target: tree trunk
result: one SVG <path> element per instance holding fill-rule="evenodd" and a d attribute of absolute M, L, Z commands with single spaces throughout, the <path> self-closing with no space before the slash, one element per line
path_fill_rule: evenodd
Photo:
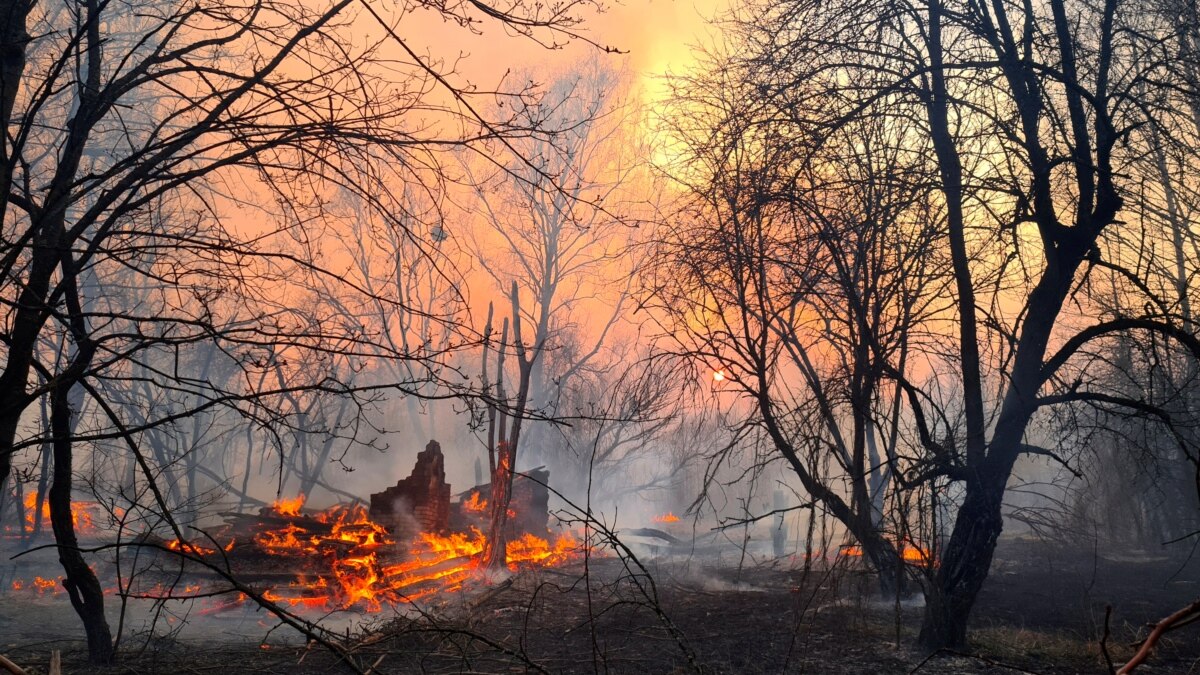
<path fill-rule="evenodd" d="M 943 553 L 935 580 L 926 593 L 926 610 L 918 643 L 930 650 L 963 648 L 966 642 L 967 619 L 980 589 L 988 574 L 998 538 L 1003 528 L 1001 508 L 1002 491 L 981 481 L 969 481 L 963 504 L 959 510 L 952 535 Z"/>
<path fill-rule="evenodd" d="M 96 576 L 79 551 L 71 510 L 72 472 L 72 432 L 71 407 L 67 396 L 72 384 L 68 382 L 57 385 L 51 392 L 51 421 L 54 455 L 53 481 L 49 493 L 50 514 L 61 563 L 66 574 L 63 583 L 73 607 L 80 617 L 86 632 L 90 662 L 97 665 L 112 664 L 115 655 L 111 633 L 104 614 L 103 601 L 103 590 Z"/>
<path fill-rule="evenodd" d="M 490 571 L 507 570 L 507 514 L 511 499 L 512 471 L 513 452 L 506 441 L 500 441 L 497 465 L 492 474 L 491 495 L 491 514 L 488 535 L 484 553 L 483 568 Z"/>

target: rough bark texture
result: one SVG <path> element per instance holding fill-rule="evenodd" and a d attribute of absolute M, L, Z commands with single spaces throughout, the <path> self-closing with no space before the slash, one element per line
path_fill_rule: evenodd
<path fill-rule="evenodd" d="M 502 441 L 499 445 L 497 466 L 492 475 L 491 508 L 487 543 L 484 551 L 483 568 L 492 571 L 507 569 L 507 558 L 508 522 L 507 513 L 511 499 L 513 453 L 509 444 Z"/>
<path fill-rule="evenodd" d="M 51 423 L 53 434 L 54 463 L 53 480 L 49 493 L 50 514 L 60 560 L 66 575 L 63 583 L 71 603 L 84 625 L 87 640 L 90 662 L 97 665 L 111 664 L 115 656 L 111 632 L 104 614 L 104 597 L 101 585 L 79 550 L 72 514 L 71 502 L 72 480 L 72 436 L 71 409 L 67 394 L 71 384 L 59 384 L 51 394 Z"/>

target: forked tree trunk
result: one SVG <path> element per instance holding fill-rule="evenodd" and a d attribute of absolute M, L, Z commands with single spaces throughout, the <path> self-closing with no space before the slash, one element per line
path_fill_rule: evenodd
<path fill-rule="evenodd" d="M 495 571 L 507 569 L 507 515 L 511 500 L 512 470 L 513 453 L 505 441 L 499 443 L 497 465 L 491 476 L 491 509 L 489 525 L 488 544 L 485 550 L 483 565 L 485 569 Z"/>
<path fill-rule="evenodd" d="M 968 486 L 949 541 L 941 556 L 940 565 L 933 582 L 926 592 L 926 605 L 922 628 L 918 639 L 921 646 L 930 650 L 963 648 L 966 644 L 968 617 L 978 594 L 989 572 L 997 540 L 1003 529 L 1001 506 L 1002 491 L 984 487 L 973 480 Z"/>
<path fill-rule="evenodd" d="M 80 553 L 73 521 L 71 503 L 73 458 L 71 410 L 68 394 L 70 382 L 55 387 L 51 394 L 51 420 L 54 461 L 53 478 L 49 493 L 49 501 L 51 521 L 56 540 L 60 561 L 66 574 L 63 583 L 71 603 L 84 625 L 88 646 L 89 660 L 92 664 L 101 665 L 112 663 L 115 655 L 112 637 L 104 612 L 103 590 L 96 576 Z"/>
<path fill-rule="evenodd" d="M 507 570 L 507 524 L 516 456 L 521 438 L 522 425 L 528 405 L 532 367 L 538 358 L 543 340 L 541 335 L 537 335 L 530 357 L 522 340 L 520 303 L 516 281 L 511 284 L 510 292 L 513 344 L 518 362 L 518 390 L 516 402 L 512 409 L 511 428 L 506 435 L 504 423 L 505 411 L 497 411 L 500 422 L 496 452 L 496 466 L 492 473 L 491 497 L 491 518 L 483 555 L 484 568 L 493 571 Z M 501 379 L 503 371 L 504 340 L 497 351 L 497 377 Z M 498 387 L 498 398 L 503 399 L 503 389 Z"/>

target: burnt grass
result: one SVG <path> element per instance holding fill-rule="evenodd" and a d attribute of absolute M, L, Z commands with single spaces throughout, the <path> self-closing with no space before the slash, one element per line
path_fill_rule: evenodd
<path fill-rule="evenodd" d="M 1004 541 L 973 616 L 970 646 L 961 653 L 925 654 L 913 646 L 922 611 L 920 600 L 882 601 L 871 576 L 849 564 L 805 572 L 784 560 L 740 567 L 665 559 L 645 562 L 654 579 L 654 589 L 618 559 L 607 558 L 561 568 L 521 573 L 501 583 L 478 583 L 426 605 L 426 611 L 375 617 L 341 638 L 363 669 L 378 673 L 542 672 L 683 673 L 698 669 L 713 673 L 1074 673 L 1108 672 L 1098 643 L 1105 634 L 1106 608 L 1111 607 L 1106 645 L 1117 664 L 1131 656 L 1131 644 L 1146 633 L 1146 626 L 1200 595 L 1200 560 L 1139 552 L 1111 552 L 1030 541 Z M 0 608 L 0 641 L 7 656 L 33 672 L 45 672 L 50 649 L 63 650 L 64 672 L 141 673 L 350 673 L 327 651 L 287 636 L 283 627 L 255 641 L 177 636 L 143 637 L 137 649 L 126 648 L 118 665 L 101 669 L 86 666 L 81 642 L 75 639 L 31 640 L 37 629 L 7 630 L 23 620 L 21 607 Z M 1200 673 L 1200 624 L 1172 632 L 1148 662 L 1147 673 Z"/>

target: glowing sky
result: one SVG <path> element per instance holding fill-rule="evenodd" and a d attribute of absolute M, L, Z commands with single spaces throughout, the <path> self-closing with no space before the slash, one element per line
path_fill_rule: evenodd
<path fill-rule="evenodd" d="M 411 28 L 404 34 L 414 47 L 449 60 L 461 55 L 465 57 L 456 63 L 458 72 L 475 84 L 484 88 L 495 86 L 506 71 L 526 71 L 547 75 L 562 71 L 591 56 L 611 60 L 618 68 L 623 62 L 647 90 L 655 92 L 654 79 L 668 71 L 679 72 L 693 64 L 692 45 L 705 42 L 705 35 L 711 31 L 708 21 L 728 8 L 728 0 L 628 0 L 606 5 L 603 13 L 587 12 L 580 32 L 599 45 L 617 47 L 624 55 L 606 55 L 582 41 L 577 41 L 559 50 L 548 50 L 528 40 L 513 36 L 497 23 L 485 21 L 478 25 L 479 34 L 472 35 L 458 26 L 448 24 L 431 11 L 407 15 L 401 23 Z"/>

